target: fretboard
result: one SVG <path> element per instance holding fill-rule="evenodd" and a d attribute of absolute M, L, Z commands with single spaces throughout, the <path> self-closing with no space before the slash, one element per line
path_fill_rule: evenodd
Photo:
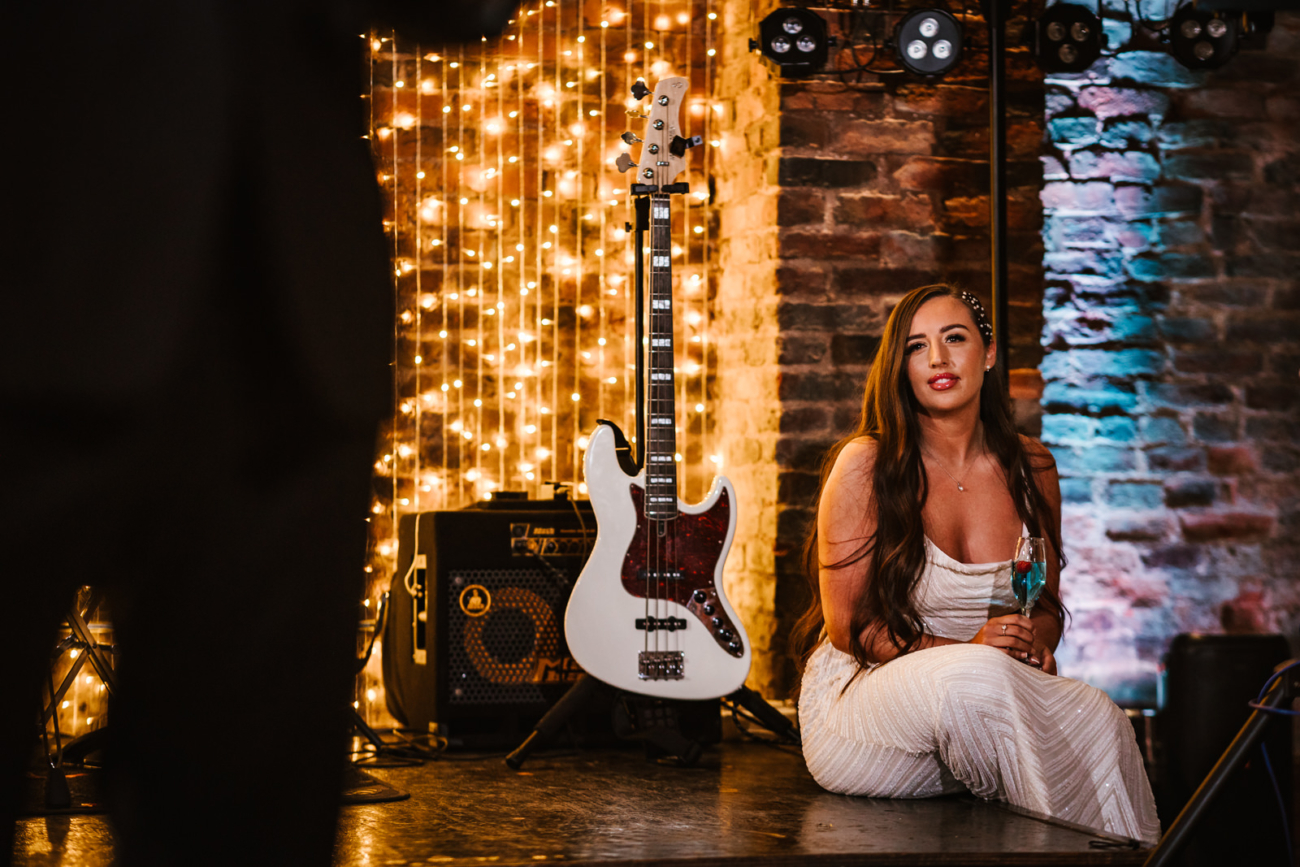
<path fill-rule="evenodd" d="M 673 327 L 672 304 L 671 232 L 670 195 L 656 194 L 651 196 L 650 217 L 651 258 L 649 284 L 649 374 L 647 426 L 645 515 L 649 518 L 664 520 L 675 519 L 677 515 L 677 498 Z"/>

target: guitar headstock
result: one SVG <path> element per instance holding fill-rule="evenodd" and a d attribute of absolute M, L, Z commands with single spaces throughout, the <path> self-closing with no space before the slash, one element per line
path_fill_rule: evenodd
<path fill-rule="evenodd" d="M 656 185 L 661 188 L 674 182 L 678 174 L 685 169 L 685 148 L 681 145 L 674 147 L 674 142 L 682 137 L 680 125 L 680 114 L 685 95 L 689 87 L 689 80 L 684 77 L 671 77 L 659 81 L 654 89 L 638 166 L 637 179 L 639 183 Z"/>

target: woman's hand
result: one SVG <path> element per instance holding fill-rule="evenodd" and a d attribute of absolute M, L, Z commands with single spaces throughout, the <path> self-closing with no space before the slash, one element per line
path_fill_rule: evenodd
<path fill-rule="evenodd" d="M 985 645 L 999 649 L 1018 659 L 1026 660 L 1035 649 L 1035 631 L 1033 622 L 1019 613 L 991 618 L 968 643 Z"/>
<path fill-rule="evenodd" d="M 1046 673 L 1052 675 L 1057 675 L 1057 667 L 1052 650 L 1046 646 L 1041 646 L 1035 648 L 1026 661 L 1030 664 L 1039 668 Z"/>

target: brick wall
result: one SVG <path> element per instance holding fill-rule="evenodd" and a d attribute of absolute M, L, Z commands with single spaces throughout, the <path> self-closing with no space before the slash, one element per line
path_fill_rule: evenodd
<path fill-rule="evenodd" d="M 772 644 L 776 632 L 775 557 L 778 473 L 775 461 L 780 405 L 777 357 L 781 337 L 776 314 L 775 274 L 778 266 L 776 217 L 781 195 L 776 180 L 780 155 L 780 119 L 779 86 L 764 67 L 749 55 L 747 43 L 765 11 L 739 0 L 720 5 L 722 42 L 714 102 L 723 107 L 720 154 L 714 165 L 715 202 L 720 219 L 715 317 L 717 431 L 725 461 L 721 468 L 737 489 L 737 531 L 724 576 L 727 591 L 747 629 L 755 655 L 750 684 L 767 691 L 775 661 Z"/>
<path fill-rule="evenodd" d="M 1063 669 L 1135 701 L 1151 700 L 1158 658 L 1172 635 L 1187 629 L 1295 630 L 1300 604 L 1292 577 L 1300 460 L 1293 433 L 1300 394 L 1300 284 L 1300 159 L 1296 147 L 1298 15 L 1281 16 L 1264 52 L 1244 52 L 1218 73 L 1193 77 L 1143 35 L 1116 1 L 1106 23 L 1112 46 L 1126 49 L 1082 75 L 1043 78 L 1016 39 L 1021 23 L 1009 25 L 1011 382 L 1022 430 L 1045 436 L 1061 462 L 1070 566 L 1065 575 L 1065 596 L 1076 617 L 1061 655 Z M 943 279 L 989 295 L 987 62 L 982 18 L 966 18 L 967 49 L 956 71 L 938 80 L 849 72 L 784 82 L 747 47 L 760 19 L 776 4 L 718 0 L 715 148 L 707 166 L 716 244 L 711 330 L 717 371 L 708 391 L 722 468 L 737 487 L 739 524 L 725 579 L 756 650 L 751 685 L 779 697 L 794 683 L 784 639 L 806 600 L 798 556 L 825 448 L 853 428 L 868 367 L 891 304 L 914 286 Z M 827 13 L 834 31 L 847 18 Z"/>
<path fill-rule="evenodd" d="M 1111 44 L 1126 50 L 1080 75 L 1053 76 L 1047 83 L 1048 138 L 1043 196 L 1047 278 L 1042 432 L 1061 463 L 1069 556 L 1065 594 L 1075 619 L 1060 657 L 1063 671 L 1105 688 L 1118 699 L 1153 702 L 1160 657 L 1173 635 L 1183 631 L 1281 631 L 1295 638 L 1300 608 L 1293 532 L 1300 523 L 1300 459 L 1295 437 L 1300 361 L 1300 183 L 1299 15 L 1280 15 L 1265 51 L 1244 51 L 1217 72 L 1192 74 L 1180 66 L 1115 4 L 1107 12 Z"/>
<path fill-rule="evenodd" d="M 955 73 L 929 84 L 913 77 L 865 74 L 827 75 L 782 83 L 744 44 L 766 12 L 737 3 L 729 31 L 734 33 L 722 96 L 732 107 L 726 157 L 732 168 L 719 182 L 723 245 L 718 314 L 727 335 L 719 345 L 718 393 L 723 407 L 720 423 L 729 476 L 737 483 L 742 518 L 729 571 L 759 653 L 751 683 L 770 695 L 782 695 L 794 683 L 784 638 L 807 602 L 799 555 L 825 449 L 855 426 L 866 375 L 888 312 L 897 298 L 918 285 L 945 279 L 989 296 L 987 56 L 981 18 L 967 20 L 968 48 Z M 1042 285 L 1038 152 L 1043 120 L 1041 75 L 1019 48 L 1009 58 L 1011 181 L 1012 366 L 1027 425 L 1036 432 Z"/>

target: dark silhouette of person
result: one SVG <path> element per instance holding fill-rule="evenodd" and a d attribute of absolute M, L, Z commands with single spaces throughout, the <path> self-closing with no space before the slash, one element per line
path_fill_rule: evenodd
<path fill-rule="evenodd" d="M 36 717 L 58 625 L 81 583 L 106 592 L 116 642 L 119 686 L 109 716 L 109 799 L 122 864 L 329 864 L 343 771 L 376 423 L 391 407 L 392 290 L 374 171 L 364 134 L 362 35 L 376 21 L 424 40 L 456 39 L 500 28 L 514 3 L 158 0 L 114 4 L 17 0 L 0 9 L 8 135 L 3 180 L 3 306 L 0 310 L 0 583 L 7 658 L 0 667 L 0 864 L 10 861 L 21 774 L 36 742 Z"/>

